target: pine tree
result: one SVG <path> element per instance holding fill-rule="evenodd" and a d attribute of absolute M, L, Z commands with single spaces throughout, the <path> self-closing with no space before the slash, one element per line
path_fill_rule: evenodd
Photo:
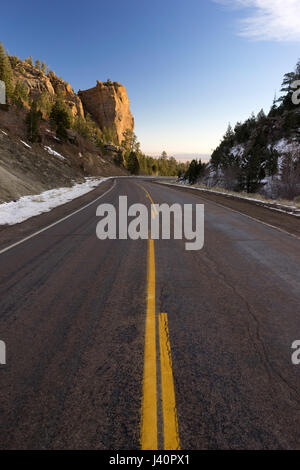
<path fill-rule="evenodd" d="M 281 88 L 280 92 L 285 93 L 276 101 L 279 103 L 283 106 L 284 109 L 288 109 L 293 108 L 292 95 L 295 90 L 292 86 L 295 81 L 300 79 L 300 60 L 297 64 L 294 72 L 290 72 L 284 75 L 284 77 Z"/>
<path fill-rule="evenodd" d="M 32 56 L 29 56 L 29 57 L 25 59 L 25 62 L 32 66 L 33 66 L 33 61 Z"/>
<path fill-rule="evenodd" d="M 13 86 L 13 74 L 10 61 L 8 57 L 5 53 L 5 50 L 1 42 L 0 45 L 0 80 L 1 80 L 5 83 L 6 89 L 6 94 L 9 99 L 12 96 L 14 87 Z"/>
<path fill-rule="evenodd" d="M 20 60 L 15 54 L 14 56 L 10 56 L 9 58 L 12 68 L 15 69 L 18 64 L 20 61 Z"/>
<path fill-rule="evenodd" d="M 257 113 L 256 121 L 259 123 L 263 122 L 266 118 L 266 117 L 265 113 L 263 109 L 262 108 L 258 114 Z"/>
<path fill-rule="evenodd" d="M 233 142 L 234 136 L 234 132 L 230 123 L 229 124 L 227 128 L 226 132 L 224 136 L 224 140 L 228 142 L 229 144 L 229 142 Z"/>
<path fill-rule="evenodd" d="M 38 110 L 35 102 L 32 102 L 30 110 L 27 115 L 26 118 L 25 123 L 26 123 L 28 139 L 32 142 L 40 142 L 39 124 L 42 117 L 42 113 Z"/>
<path fill-rule="evenodd" d="M 196 183 L 199 178 L 204 175 L 206 164 L 201 162 L 201 159 L 197 160 L 198 159 L 193 159 L 190 164 L 185 174 L 185 178 L 188 179 L 189 183 L 192 184 Z"/>
<path fill-rule="evenodd" d="M 28 102 L 28 90 L 27 86 L 23 83 L 19 81 L 16 84 L 14 91 L 12 95 L 12 101 L 18 108 L 22 108 L 24 103 L 24 102 Z"/>
<path fill-rule="evenodd" d="M 56 128 L 56 133 L 57 137 L 63 140 L 66 140 L 68 136 L 67 129 L 70 129 L 72 125 L 72 118 L 71 113 L 69 109 L 63 100 L 59 95 L 56 101 L 52 108 L 50 115 L 51 120 L 54 124 Z"/>
<path fill-rule="evenodd" d="M 47 68 L 47 66 L 44 61 L 42 61 L 41 68 L 42 72 L 45 74 L 46 74 Z"/>
<path fill-rule="evenodd" d="M 37 101 L 36 100 L 37 106 L 37 108 L 41 111 L 44 116 L 49 117 L 52 107 L 53 102 L 50 94 L 45 91 L 41 93 Z"/>
<path fill-rule="evenodd" d="M 127 168 L 130 172 L 132 174 L 136 175 L 139 173 L 140 167 L 138 157 L 136 152 L 130 152 L 129 157 L 127 163 Z"/>

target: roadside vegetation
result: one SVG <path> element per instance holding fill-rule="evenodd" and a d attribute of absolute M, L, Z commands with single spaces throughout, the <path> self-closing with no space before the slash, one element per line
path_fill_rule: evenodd
<path fill-rule="evenodd" d="M 102 153 L 108 151 L 114 155 L 114 161 L 116 165 L 125 169 L 133 175 L 166 176 L 176 176 L 184 174 L 187 170 L 188 164 L 179 162 L 173 157 L 169 157 L 165 151 L 157 158 L 145 155 L 141 150 L 140 144 L 134 132 L 128 129 L 124 132 L 122 141 L 119 142 L 115 127 L 100 129 L 89 114 L 81 115 L 74 115 L 67 103 L 61 87 L 65 82 L 59 77 L 42 61 L 38 59 L 34 62 L 31 55 L 23 61 L 16 56 L 10 56 L 0 42 L 0 80 L 5 81 L 8 103 L 16 107 L 16 112 L 24 111 L 27 139 L 34 144 L 41 141 L 40 125 L 43 120 L 48 120 L 59 142 L 71 141 L 76 143 L 76 134 L 100 149 Z M 14 77 L 14 70 L 23 75 L 28 67 L 37 76 L 46 76 L 59 84 L 54 96 L 44 90 L 34 101 L 29 94 L 29 90 L 24 82 L 19 79 L 15 84 Z M 107 79 L 104 85 L 117 87 L 121 84 Z"/>
<path fill-rule="evenodd" d="M 161 156 L 157 158 L 145 155 L 141 150 L 140 144 L 137 139 L 137 137 L 133 131 L 126 130 L 123 135 L 123 140 L 120 147 L 119 153 L 116 159 L 116 163 L 123 166 L 132 174 L 148 175 L 149 176 L 177 176 L 183 174 L 187 170 L 189 163 L 180 163 L 173 157 L 168 157 L 165 151 L 162 152 Z"/>
<path fill-rule="evenodd" d="M 252 193 L 259 193 L 271 199 L 283 198 L 289 200 L 299 197 L 300 193 L 300 106 L 293 103 L 292 96 L 295 91 L 293 84 L 296 80 L 300 80 L 300 60 L 294 71 L 286 74 L 283 80 L 280 97 L 275 99 L 267 116 L 262 109 L 256 117 L 253 113 L 244 123 L 239 122 L 233 127 L 229 124 L 228 128 L 219 145 L 212 154 L 210 162 L 205 165 L 197 161 L 192 161 L 183 178 L 192 183 L 198 182 L 209 187 L 214 187 L 218 186 L 229 191 Z"/>

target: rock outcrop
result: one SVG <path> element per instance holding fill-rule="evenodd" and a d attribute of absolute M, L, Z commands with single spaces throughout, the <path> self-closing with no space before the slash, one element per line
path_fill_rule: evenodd
<path fill-rule="evenodd" d="M 14 64 L 13 69 L 13 81 L 15 85 L 18 83 L 25 85 L 25 90 L 27 90 L 30 100 L 37 101 L 46 94 L 46 101 L 52 104 L 55 100 L 58 94 L 62 97 L 70 109 L 74 117 L 79 116 L 83 117 L 88 113 L 102 131 L 107 130 L 106 138 L 116 144 L 120 144 L 123 139 L 123 134 L 127 129 L 134 131 L 134 119 L 130 111 L 130 104 L 125 87 L 118 82 L 103 82 L 97 81 L 96 87 L 83 91 L 79 91 L 77 95 L 69 84 L 50 70 L 48 73 L 40 67 L 34 66 L 27 58 L 24 62 L 18 59 Z M 28 107 L 28 100 L 22 104 Z M 48 117 L 45 113 L 44 117 Z"/>
<path fill-rule="evenodd" d="M 90 114 L 93 119 L 99 126 L 102 131 L 105 128 L 114 130 L 120 144 L 123 139 L 123 133 L 129 128 L 132 132 L 134 128 L 134 119 L 130 111 L 130 105 L 126 90 L 124 86 L 117 82 L 103 82 L 97 81 L 96 87 L 83 91 L 79 91 L 78 94 L 83 104 L 85 111 Z"/>
<path fill-rule="evenodd" d="M 15 83 L 19 82 L 25 84 L 29 93 L 29 98 L 34 101 L 39 99 L 43 92 L 54 98 L 57 93 L 61 93 L 66 103 L 70 108 L 73 116 L 79 115 L 84 116 L 83 106 L 79 97 L 72 89 L 69 83 L 66 82 L 59 78 L 52 72 L 46 75 L 40 70 L 24 61 L 20 61 L 13 70 L 14 80 Z"/>

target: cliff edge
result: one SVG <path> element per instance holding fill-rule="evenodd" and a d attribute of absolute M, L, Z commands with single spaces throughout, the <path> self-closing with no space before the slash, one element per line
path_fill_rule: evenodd
<path fill-rule="evenodd" d="M 130 111 L 130 104 L 125 87 L 117 82 L 103 82 L 97 81 L 96 87 L 83 91 L 79 90 L 78 95 L 82 102 L 85 111 L 90 114 L 92 118 L 98 125 L 102 131 L 106 128 L 109 129 L 113 129 L 120 144 L 123 139 L 123 133 L 128 129 L 132 131 L 134 130 L 134 119 Z"/>

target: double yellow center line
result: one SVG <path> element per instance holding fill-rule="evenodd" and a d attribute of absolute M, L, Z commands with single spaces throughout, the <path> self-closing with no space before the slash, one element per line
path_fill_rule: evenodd
<path fill-rule="evenodd" d="M 149 239 L 148 246 L 148 269 L 147 292 L 147 304 L 145 338 L 144 368 L 143 385 L 142 414 L 141 433 L 141 448 L 144 450 L 158 450 L 158 409 L 157 376 L 157 357 L 156 334 L 156 288 L 155 257 L 154 240 Z M 167 315 L 166 313 L 160 313 L 158 319 L 159 345 L 160 368 L 161 374 L 161 392 L 163 423 L 164 450 L 180 450 L 180 444 L 174 386 L 170 342 Z M 153 204 L 153 200 L 143 186 L 139 185 L 146 193 Z"/>
<path fill-rule="evenodd" d="M 155 204 L 150 194 L 143 186 L 138 183 L 136 183 L 145 193 L 147 198 L 149 199 L 152 205 L 151 209 L 152 219 L 154 219 L 158 214 L 158 212 Z"/>

